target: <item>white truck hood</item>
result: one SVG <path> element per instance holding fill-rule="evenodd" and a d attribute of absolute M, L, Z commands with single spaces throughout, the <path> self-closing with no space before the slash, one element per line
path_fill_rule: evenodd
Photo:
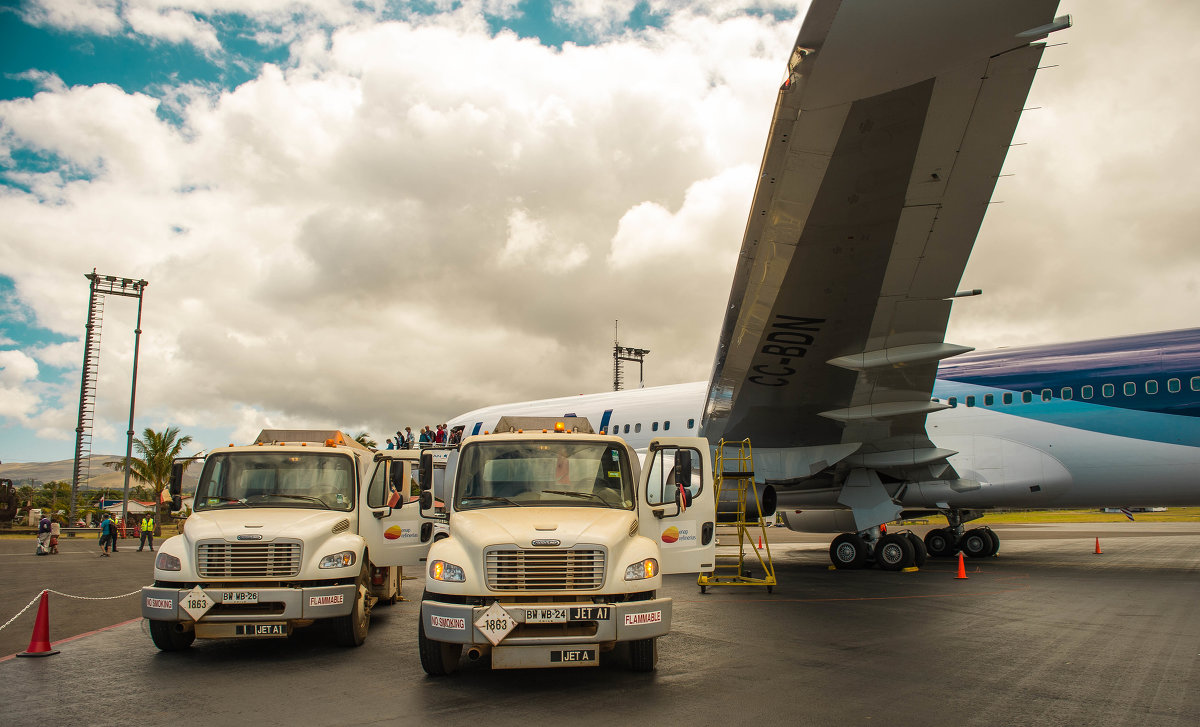
<path fill-rule="evenodd" d="M 636 512 L 609 508 L 565 507 L 497 507 L 456 512 L 452 524 L 452 535 L 482 546 L 502 544 L 514 544 L 520 547 L 533 547 L 532 540 L 560 540 L 561 547 L 569 548 L 581 543 L 615 546 L 620 540 L 629 538 L 637 517 Z"/>
<path fill-rule="evenodd" d="M 334 527 L 344 520 L 346 524 L 341 530 L 349 528 L 354 513 L 324 510 L 293 508 L 228 508 L 215 511 L 203 511 L 195 513 L 186 521 L 184 536 L 193 543 L 203 540 L 218 539 L 234 542 L 241 540 L 255 540 L 270 541 L 280 537 L 294 538 L 309 542 L 331 534 Z M 262 538 L 252 538 L 256 534 Z"/>

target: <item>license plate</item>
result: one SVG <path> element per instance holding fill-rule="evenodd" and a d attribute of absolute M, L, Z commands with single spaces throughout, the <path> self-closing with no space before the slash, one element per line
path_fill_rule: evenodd
<path fill-rule="evenodd" d="M 562 650 L 555 650 L 550 652 L 550 663 L 591 663 L 593 664 L 597 662 L 597 651 L 594 649 L 566 649 Z"/>
<path fill-rule="evenodd" d="M 276 636 L 283 637 L 287 636 L 287 627 L 286 623 L 264 623 L 260 624 L 239 624 L 235 625 L 235 636 Z"/>
<path fill-rule="evenodd" d="M 257 604 L 259 601 L 257 592 L 249 591 L 226 591 L 221 593 L 221 604 Z"/>
<path fill-rule="evenodd" d="M 563 608 L 535 608 L 535 609 L 525 609 L 525 623 L 533 624 L 538 623 L 566 623 L 568 619 L 567 609 Z"/>
<path fill-rule="evenodd" d="M 586 606 L 584 607 L 574 607 L 570 608 L 569 621 L 601 621 L 610 619 L 610 607 L 606 606 Z"/>

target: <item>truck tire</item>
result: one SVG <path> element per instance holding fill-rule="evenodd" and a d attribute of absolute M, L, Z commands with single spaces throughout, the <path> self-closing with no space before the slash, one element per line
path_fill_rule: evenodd
<path fill-rule="evenodd" d="M 365 640 L 368 632 L 370 620 L 370 576 L 369 569 L 365 558 L 357 580 L 353 605 L 350 614 L 333 619 L 333 628 L 336 642 L 341 646 L 352 647 L 360 646 Z"/>
<path fill-rule="evenodd" d="M 654 671 L 658 659 L 657 649 L 657 637 L 652 638 L 628 642 L 629 648 L 630 667 L 633 671 L 642 672 Z"/>
<path fill-rule="evenodd" d="M 429 676 L 445 676 L 457 670 L 462 652 L 462 644 L 441 642 L 427 638 L 424 627 L 423 611 L 419 616 L 419 626 L 418 643 L 421 663 L 424 670 Z"/>
<path fill-rule="evenodd" d="M 150 620 L 150 632 L 153 643 L 159 649 L 166 652 L 183 650 L 191 646 L 195 639 L 195 633 L 193 629 L 183 629 L 178 622 Z"/>

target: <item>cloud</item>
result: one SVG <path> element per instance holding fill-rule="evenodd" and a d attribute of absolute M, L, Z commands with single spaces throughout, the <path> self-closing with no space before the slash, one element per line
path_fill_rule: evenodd
<path fill-rule="evenodd" d="M 234 89 L 182 86 L 138 93 L 107 84 L 71 86 L 47 80 L 32 98 L 0 102 L 0 146 L 53 161 L 0 195 L 0 253 L 27 321 L 75 340 L 21 350 L 45 378 L 51 367 L 77 372 L 89 271 L 146 278 L 138 379 L 138 421 L 233 429 L 244 442 L 266 425 L 362 428 L 381 438 L 399 427 L 436 423 L 480 405 L 604 390 L 610 384 L 613 319 L 620 319 L 622 343 L 651 349 L 646 371 L 648 385 L 700 380 L 708 374 L 775 95 L 798 22 L 719 3 L 672 13 L 653 3 L 663 26 L 630 33 L 615 28 L 592 44 L 555 47 L 489 30 L 479 3 L 461 3 L 442 13 L 380 22 L 381 7 L 313 0 L 289 28 L 292 55 Z M 1200 303 L 1200 250 L 1191 239 L 1199 221 L 1189 195 L 1200 180 L 1197 91 L 1167 72 L 1200 60 L 1190 39 L 1200 21 L 1191 5 L 1171 4 L 1166 25 L 1116 4 L 1093 10 L 1090 3 L 1062 46 L 1048 49 L 1029 107 L 1008 162 L 974 253 L 962 286 L 984 288 L 984 297 L 957 302 L 948 340 L 983 347 L 1190 326 Z M 137 306 L 129 299 L 106 301 L 97 417 L 123 443 Z M 3 412 L 48 434 L 73 431 L 77 378 L 27 392 L 6 388 Z M 235 8 L 257 17 L 283 17 L 287 2 L 211 2 L 122 4 L 148 12 L 185 11 L 204 21 Z M 603 15 L 599 5 L 576 4 L 579 17 Z M 491 12 L 521 12 L 520 4 L 486 3 Z M 1140 48 L 1113 62 L 1113 48 Z"/>

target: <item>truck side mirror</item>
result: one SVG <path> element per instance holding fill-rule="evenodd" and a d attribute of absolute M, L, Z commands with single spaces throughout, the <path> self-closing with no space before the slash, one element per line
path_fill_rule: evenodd
<path fill-rule="evenodd" d="M 420 457 L 418 473 L 418 480 L 422 493 L 431 492 L 433 485 L 433 457 L 431 452 L 422 452 Z"/>
<path fill-rule="evenodd" d="M 182 509 L 182 483 L 184 468 L 184 463 L 179 461 L 173 461 L 171 468 L 171 472 L 169 480 L 169 493 L 171 498 L 170 511 L 177 512 Z"/>
<path fill-rule="evenodd" d="M 423 510 L 430 510 L 433 506 L 433 496 L 431 491 L 423 489 L 420 495 L 420 508 Z"/>
<path fill-rule="evenodd" d="M 405 467 L 401 460 L 394 459 L 390 462 L 389 479 L 389 483 L 391 491 L 400 495 L 397 501 L 397 506 L 401 506 L 405 500 L 408 485 L 404 480 L 404 475 Z"/>
<path fill-rule="evenodd" d="M 681 510 L 692 505 L 692 495 L 686 488 L 677 486 L 675 501 L 677 506 L 679 506 Z"/>
<path fill-rule="evenodd" d="M 675 463 L 677 474 L 677 482 L 686 488 L 691 486 L 692 474 L 692 450 L 676 450 Z"/>

